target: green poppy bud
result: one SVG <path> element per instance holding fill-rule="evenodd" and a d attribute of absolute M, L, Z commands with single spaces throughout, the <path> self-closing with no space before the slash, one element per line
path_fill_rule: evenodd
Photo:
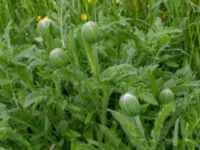
<path fill-rule="evenodd" d="M 130 116 L 135 116 L 139 115 L 140 111 L 140 105 L 137 98 L 133 95 L 129 93 L 126 93 L 120 97 L 119 104 L 121 108 L 124 113 Z"/>
<path fill-rule="evenodd" d="M 93 44 L 99 41 L 101 37 L 101 35 L 100 30 L 98 26 L 95 22 L 91 21 L 89 21 L 85 23 L 82 28 L 81 31 L 82 36 L 84 40 L 88 43 Z"/>
<path fill-rule="evenodd" d="M 165 104 L 170 102 L 174 100 L 174 96 L 175 97 L 173 92 L 168 88 L 167 88 L 163 90 L 162 90 L 159 95 L 159 100 L 161 104 Z"/>
<path fill-rule="evenodd" d="M 52 66 L 60 67 L 63 66 L 67 65 L 67 55 L 66 51 L 63 50 L 59 48 L 56 48 L 50 52 L 49 57 L 50 62 Z"/>

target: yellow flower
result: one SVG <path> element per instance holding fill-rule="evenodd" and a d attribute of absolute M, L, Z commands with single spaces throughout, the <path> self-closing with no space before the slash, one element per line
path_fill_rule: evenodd
<path fill-rule="evenodd" d="M 49 27 L 52 22 L 53 21 L 46 16 L 42 18 L 38 23 L 37 27 L 38 31 L 42 34 L 46 32 L 49 28 Z"/>
<path fill-rule="evenodd" d="M 36 21 L 38 22 L 42 20 L 48 19 L 48 16 L 44 16 L 44 17 L 39 15 L 39 16 L 36 17 Z"/>
<path fill-rule="evenodd" d="M 44 16 L 43 19 L 48 19 L 48 16 Z"/>
<path fill-rule="evenodd" d="M 93 0 L 87 0 L 89 4 L 92 4 L 93 2 Z"/>
<path fill-rule="evenodd" d="M 42 18 L 42 16 L 37 16 L 36 21 L 39 22 Z"/>
<path fill-rule="evenodd" d="M 86 15 L 85 13 L 81 15 L 81 19 L 84 21 L 86 21 L 88 18 L 87 13 Z"/>

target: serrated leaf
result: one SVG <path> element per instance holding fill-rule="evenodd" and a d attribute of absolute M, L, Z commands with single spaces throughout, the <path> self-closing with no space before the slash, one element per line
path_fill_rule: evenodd
<path fill-rule="evenodd" d="M 175 61 L 171 61 L 167 60 L 169 61 L 165 61 L 165 64 L 169 67 L 174 68 L 178 68 L 179 67 L 179 63 L 178 65 Z"/>
<path fill-rule="evenodd" d="M 125 148 L 125 144 L 124 146 L 121 140 L 116 133 L 116 132 L 104 126 L 100 125 L 100 129 L 103 134 L 104 132 L 104 134 L 109 140 L 110 141 L 112 142 L 113 146 L 116 146 L 116 148 L 122 147 L 120 148 L 124 150 Z"/>
<path fill-rule="evenodd" d="M 9 84 L 12 83 L 12 79 L 10 79 L 0 78 L 0 86 L 4 86 Z"/>
<path fill-rule="evenodd" d="M 152 93 L 144 91 L 140 92 L 142 93 L 139 93 L 139 97 L 144 101 L 153 105 L 158 105 L 158 103 L 156 99 L 155 98 Z"/>
<path fill-rule="evenodd" d="M 46 136 L 50 139 L 51 139 L 51 135 L 49 135 L 47 131 L 49 127 L 49 121 L 47 115 L 45 113 L 37 112 L 37 115 L 30 112 L 26 110 L 27 111 L 18 109 L 14 110 L 9 113 L 13 122 L 17 122 L 22 124 L 25 129 L 28 127 L 30 127 L 35 133 L 36 131 L 37 136 L 41 136 L 45 135 Z"/>
<path fill-rule="evenodd" d="M 156 148 L 156 146 L 160 139 L 160 137 L 164 123 L 165 119 L 169 116 L 170 112 L 175 108 L 175 104 L 176 103 L 173 102 L 169 103 L 165 105 L 164 106 L 158 114 L 155 121 L 153 130 L 152 131 L 152 136 L 153 140 L 152 138 L 153 143 L 152 148 Z"/>
<path fill-rule="evenodd" d="M 23 84 L 24 82 L 27 86 L 31 86 L 31 85 L 33 81 L 33 76 L 31 70 L 30 71 L 27 67 L 21 66 L 20 65 L 17 69 L 17 72 L 19 77 L 22 82 L 23 80 Z"/>
<path fill-rule="evenodd" d="M 118 65 L 109 67 L 102 72 L 100 76 L 101 80 L 103 81 L 118 80 L 122 79 L 122 78 L 127 76 L 134 75 L 138 72 L 135 71 L 137 71 L 133 66 L 126 64 L 120 64 L 122 65 Z"/>
<path fill-rule="evenodd" d="M 31 113 L 26 112 L 19 109 L 15 110 L 11 112 L 10 113 L 11 117 L 15 120 L 16 120 L 21 123 L 28 126 L 32 127 L 33 129 L 40 130 L 41 128 L 37 121 L 36 120 L 31 114 Z"/>
<path fill-rule="evenodd" d="M 154 96 L 157 97 L 158 95 L 158 87 L 157 82 L 152 71 L 150 71 L 148 75 L 149 79 L 150 86 Z"/>
<path fill-rule="evenodd" d="M 50 89 L 46 89 L 43 88 L 39 89 L 35 91 L 34 91 L 26 96 L 26 97 L 24 101 L 23 106 L 24 108 L 28 107 L 33 104 L 36 103 L 38 103 L 43 100 L 48 98 L 48 96 L 49 98 L 51 93 Z"/>
<path fill-rule="evenodd" d="M 141 127 L 142 126 L 138 127 L 138 123 L 134 120 L 133 119 L 118 112 L 117 111 L 109 110 L 114 117 L 120 124 L 122 127 L 122 128 L 133 145 L 137 147 L 139 149 L 148 149 L 148 147 L 149 147 L 147 142 L 144 136 L 141 132 Z"/>
<path fill-rule="evenodd" d="M 34 60 L 28 64 L 28 67 L 33 68 L 40 66 L 38 67 L 43 66 L 47 63 L 41 59 L 36 59 Z"/>
<path fill-rule="evenodd" d="M 78 77 L 77 74 L 76 74 L 72 71 L 73 70 L 68 67 L 64 67 L 66 68 L 61 68 L 55 71 L 54 74 L 60 78 L 62 78 L 70 80 L 74 79 L 75 76 Z"/>
<path fill-rule="evenodd" d="M 180 118 L 178 118 L 175 123 L 174 131 L 173 140 L 173 147 L 176 149 L 178 145 L 178 138 L 179 124 Z"/>
<path fill-rule="evenodd" d="M 71 149 L 74 150 L 96 150 L 98 149 L 93 146 L 79 141 L 75 140 L 73 140 L 71 144 Z"/>
<path fill-rule="evenodd" d="M 19 61 L 24 58 L 30 59 L 33 60 L 31 59 L 36 59 L 37 57 L 36 58 L 36 53 L 34 51 L 36 47 L 35 45 L 31 45 L 33 46 L 29 46 L 29 47 L 22 51 L 14 57 L 12 61 L 15 63 Z"/>

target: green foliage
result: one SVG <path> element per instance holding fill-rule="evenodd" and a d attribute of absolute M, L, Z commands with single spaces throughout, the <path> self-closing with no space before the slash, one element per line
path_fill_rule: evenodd
<path fill-rule="evenodd" d="M 200 1 L 196 0 L 94 0 L 82 1 L 78 0 L 0 0 L 0 150 L 47 150 L 98 150 L 172 150 L 186 149 L 195 150 L 200 149 L 200 74 L 200 54 L 199 50 L 200 42 L 200 28 L 199 24 L 200 18 Z M 119 98 L 126 93 L 133 93 L 137 98 L 141 108 L 138 116 L 127 116 L 119 106 Z M 89 21 L 96 22 L 102 35 L 98 42 L 89 45 L 83 38 L 81 32 L 83 25 Z M 63 49 L 62 59 L 67 61 L 59 63 L 58 67 L 53 67 L 52 62 L 49 58 L 50 52 L 56 48 Z M 173 93 L 173 101 L 161 105 L 159 101 L 159 95 L 162 90 L 169 88 Z M 44 19 L 48 20 L 47 24 L 40 26 Z M 82 15 L 86 16 L 86 19 L 82 19 Z"/>
<path fill-rule="evenodd" d="M 164 122 L 166 118 L 167 118 L 169 114 L 172 110 L 173 108 L 174 110 L 174 104 L 175 106 L 174 102 L 172 102 L 170 103 L 165 105 L 158 114 L 158 116 L 156 118 L 152 132 L 152 134 L 153 140 L 152 138 L 153 146 L 153 150 L 155 146 L 156 148 L 157 143 L 159 142 L 162 129 L 163 125 L 164 127 Z"/>

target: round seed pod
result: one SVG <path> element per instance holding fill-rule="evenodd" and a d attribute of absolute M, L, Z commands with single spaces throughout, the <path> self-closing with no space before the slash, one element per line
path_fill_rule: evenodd
<path fill-rule="evenodd" d="M 168 88 L 167 88 L 163 90 L 162 90 L 159 95 L 159 102 L 162 104 L 166 104 L 174 100 L 175 97 L 173 92 Z"/>
<path fill-rule="evenodd" d="M 126 93 L 120 97 L 119 103 L 120 107 L 124 113 L 130 116 L 135 116 L 139 115 L 140 111 L 141 107 L 140 109 L 140 105 L 138 101 L 137 97 L 136 97 L 133 95 L 129 93 Z"/>
<path fill-rule="evenodd" d="M 49 60 L 52 66 L 59 67 L 61 67 L 67 65 L 67 53 L 63 50 L 59 48 L 56 48 L 50 52 L 49 56 Z"/>
<path fill-rule="evenodd" d="M 88 43 L 93 44 L 97 42 L 101 39 L 101 35 L 100 30 L 98 26 L 95 22 L 91 21 L 86 22 L 82 27 L 81 32 L 81 33 L 84 40 Z"/>

